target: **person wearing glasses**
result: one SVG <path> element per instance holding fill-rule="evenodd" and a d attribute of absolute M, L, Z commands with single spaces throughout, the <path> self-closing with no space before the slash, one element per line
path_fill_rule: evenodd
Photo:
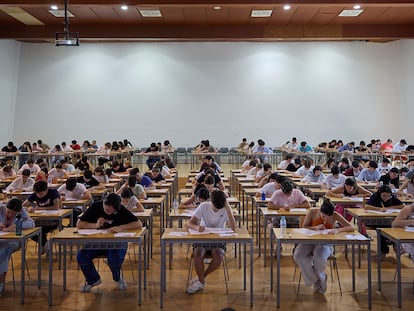
<path fill-rule="evenodd" d="M 106 229 L 110 232 L 120 232 L 125 230 L 138 229 L 142 227 L 142 222 L 122 205 L 120 196 L 114 193 L 110 193 L 103 201 L 94 202 L 79 218 L 77 225 L 77 229 Z M 93 262 L 94 258 L 105 256 L 107 259 L 107 263 L 112 273 L 112 277 L 120 290 L 126 290 L 126 283 L 121 275 L 121 267 L 128 247 L 127 243 L 123 243 L 124 245 L 111 249 L 81 249 L 77 255 L 77 261 L 85 277 L 86 281 L 84 285 L 80 288 L 80 292 L 89 292 L 93 287 L 101 284 L 102 280 Z"/>

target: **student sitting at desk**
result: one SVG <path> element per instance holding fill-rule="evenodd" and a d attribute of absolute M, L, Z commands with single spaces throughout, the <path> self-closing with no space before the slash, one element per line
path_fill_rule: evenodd
<path fill-rule="evenodd" d="M 7 185 L 6 191 L 10 192 L 19 191 L 33 191 L 33 187 L 35 182 L 30 176 L 30 170 L 26 169 L 22 171 L 22 175 L 18 177 L 8 186 Z"/>
<path fill-rule="evenodd" d="M 121 199 L 116 193 L 111 193 L 102 201 L 94 202 L 82 215 L 78 221 L 77 226 L 80 229 L 106 229 L 110 232 L 115 233 L 125 230 L 138 229 L 142 227 L 141 221 L 136 217 L 121 204 Z M 89 292 L 93 287 L 101 284 L 102 280 L 93 263 L 93 259 L 102 256 L 106 256 L 108 260 L 108 265 L 112 273 L 112 277 L 120 290 L 126 290 L 126 284 L 121 275 L 121 268 L 127 249 L 127 243 L 124 247 L 113 249 L 81 249 L 77 255 L 77 260 L 86 280 L 85 284 L 80 289 L 81 292 Z"/>
<path fill-rule="evenodd" d="M 145 211 L 144 207 L 140 202 L 136 196 L 134 194 L 130 188 L 124 188 L 121 193 L 121 201 L 122 205 L 126 207 L 129 211 L 134 212 L 143 212 Z"/>
<path fill-rule="evenodd" d="M 391 226 L 397 228 L 414 227 L 414 204 L 413 204 L 406 206 L 399 212 L 397 216 L 394 220 Z M 414 262 L 414 243 L 403 243 L 401 246 L 403 250 L 409 254 L 413 262 Z"/>
<path fill-rule="evenodd" d="M 398 192 L 397 190 L 398 195 L 402 195 L 405 196 L 409 198 L 413 198 L 414 196 L 414 173 L 409 179 L 405 180 L 403 184 L 399 187 Z"/>
<path fill-rule="evenodd" d="M 57 190 L 63 201 L 92 200 L 92 195 L 83 184 L 77 182 L 77 178 L 71 177 L 66 180 L 65 184 L 61 185 Z M 78 217 L 83 211 L 83 206 L 74 206 L 70 208 L 72 208 L 73 212 L 73 218 L 75 221 Z"/>
<path fill-rule="evenodd" d="M 83 174 L 83 175 L 77 178 L 77 182 L 84 185 L 89 191 L 92 190 L 104 189 L 105 188 L 104 184 L 101 184 L 93 175 L 92 171 L 88 169 L 86 169 Z"/>
<path fill-rule="evenodd" d="M 17 178 L 17 176 L 16 172 L 13 168 L 12 165 L 8 164 L 4 166 L 4 167 L 0 169 L 0 180 L 9 179 L 13 179 Z"/>
<path fill-rule="evenodd" d="M 322 169 L 321 166 L 315 166 L 313 169 L 308 172 L 306 176 L 304 176 L 301 180 L 301 182 L 320 183 L 320 184 L 325 181 L 326 176 L 322 173 Z"/>
<path fill-rule="evenodd" d="M 265 194 L 266 198 L 271 198 L 272 196 L 276 191 L 281 189 L 282 185 L 282 184 L 286 179 L 287 178 L 283 176 L 276 173 L 272 173 L 269 177 L 269 182 L 266 184 L 262 186 L 264 187 L 259 188 L 255 195 L 255 196 L 259 198 L 261 197 L 263 193 Z"/>
<path fill-rule="evenodd" d="M 310 204 L 308 200 L 303 193 L 299 190 L 294 188 L 293 182 L 289 179 L 287 179 L 281 183 L 281 189 L 276 191 L 272 196 L 268 204 L 268 209 L 277 210 L 287 211 L 293 208 L 310 208 Z"/>
<path fill-rule="evenodd" d="M 69 174 L 64 170 L 62 165 L 61 164 L 57 164 L 56 166 L 49 171 L 49 177 L 51 177 L 54 183 L 57 179 L 64 179 L 69 178 Z"/>
<path fill-rule="evenodd" d="M 384 185 L 388 185 L 393 189 L 399 189 L 400 184 L 399 173 L 399 169 L 396 167 L 394 167 L 390 169 L 389 172 L 381 176 L 377 184 L 376 188 L 379 188 L 381 184 Z"/>
<path fill-rule="evenodd" d="M 28 169 L 30 172 L 30 174 L 37 174 L 40 170 L 40 169 L 39 165 L 35 164 L 33 159 L 31 158 L 29 159 L 28 159 L 26 163 L 19 169 L 17 173 L 20 175 L 26 169 Z"/>
<path fill-rule="evenodd" d="M 322 294 L 326 293 L 327 285 L 327 275 L 325 271 L 328 259 L 331 255 L 333 250 L 331 245 L 313 244 L 298 244 L 294 251 L 294 259 L 298 266 L 300 267 L 305 284 L 309 287 L 313 287 L 314 290 Z M 310 209 L 305 218 L 303 223 L 303 227 L 309 229 L 319 231 L 317 230 L 333 229 L 328 234 L 334 234 L 342 232 L 350 232 L 354 231 L 353 225 L 346 220 L 339 213 L 335 212 L 335 206 L 329 199 L 325 199 L 320 209 Z M 335 223 L 337 222 L 342 226 L 339 228 L 335 228 Z"/>
<path fill-rule="evenodd" d="M 200 188 L 198 191 L 189 198 L 184 201 L 179 205 L 179 209 L 197 208 L 200 203 L 210 200 L 210 194 L 209 190 L 206 189 L 208 188 Z"/>
<path fill-rule="evenodd" d="M 33 212 L 36 210 L 41 210 L 45 209 L 50 210 L 58 210 L 60 206 L 59 192 L 55 189 L 48 189 L 48 185 L 46 181 L 36 181 L 33 187 L 33 193 L 24 201 L 23 206 L 27 207 L 28 212 Z M 35 221 L 36 226 L 42 226 L 42 254 L 45 254 L 47 250 L 47 234 L 52 231 L 56 229 L 58 226 L 57 222 L 46 220 L 48 221 L 40 221 Z M 38 241 L 37 236 L 32 239 L 37 242 Z"/>
<path fill-rule="evenodd" d="M 364 207 L 365 210 L 373 210 L 383 212 L 387 211 L 387 208 L 397 209 L 401 209 L 405 206 L 398 198 L 393 195 L 391 187 L 387 185 L 383 185 L 374 193 L 371 196 L 367 201 Z M 380 245 L 381 251 L 381 260 L 385 259 L 386 255 L 389 251 L 388 244 L 387 240 L 382 236 L 381 237 Z M 379 227 L 381 228 L 390 227 L 387 225 L 379 225 L 375 223 L 375 227 Z M 370 226 L 369 220 L 366 220 L 365 223 L 366 226 Z"/>
<path fill-rule="evenodd" d="M 232 231 L 236 229 L 236 223 L 231 209 L 226 199 L 226 196 L 224 192 L 220 190 L 216 190 L 211 193 L 211 202 L 202 202 L 197 208 L 194 214 L 188 222 L 186 227 L 201 232 L 205 231 L 207 227 L 218 228 L 224 228 L 227 222 Z M 225 253 L 225 243 L 210 243 L 206 244 L 200 243 L 196 243 L 194 246 L 194 264 L 197 275 L 195 279 L 191 280 L 191 284 L 187 289 L 187 293 L 192 294 L 204 289 L 206 285 L 205 278 L 219 267 Z M 203 260 L 210 252 L 212 259 L 206 270 L 204 268 Z"/>
<path fill-rule="evenodd" d="M 22 208 L 22 204 L 19 199 L 13 198 L 5 206 L 4 204 L 0 205 L 0 231 L 12 232 L 16 231 L 15 222 L 17 213 L 21 215 L 22 223 L 22 228 L 25 229 L 34 227 L 34 222 L 28 215 L 27 211 Z M 5 293 L 5 280 L 9 262 L 11 254 L 18 249 L 20 245 L 20 241 L 13 241 L 5 239 L 0 240 L 0 297 Z"/>
<path fill-rule="evenodd" d="M 346 178 L 346 176 L 340 173 L 338 166 L 337 167 L 336 165 L 331 168 L 331 174 L 329 174 L 326 178 L 323 183 L 323 186 L 327 188 L 328 189 L 332 189 L 344 185 Z"/>
<path fill-rule="evenodd" d="M 378 166 L 377 162 L 373 161 L 369 161 L 368 168 L 363 169 L 357 178 L 359 181 L 370 182 L 370 181 L 375 182 L 379 180 L 381 176 L 380 172 L 377 170 Z"/>
<path fill-rule="evenodd" d="M 134 195 L 139 199 L 146 199 L 147 197 L 144 187 L 140 184 L 139 184 L 135 175 L 131 175 L 127 178 L 129 179 L 115 192 L 120 195 L 124 189 L 129 188 L 130 188 Z"/>

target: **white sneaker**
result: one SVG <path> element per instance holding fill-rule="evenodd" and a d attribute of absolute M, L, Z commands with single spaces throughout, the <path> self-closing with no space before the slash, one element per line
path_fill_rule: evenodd
<path fill-rule="evenodd" d="M 102 280 L 101 279 L 97 279 L 99 280 L 92 284 L 83 284 L 85 285 L 81 286 L 80 291 L 81 292 L 83 293 L 88 292 L 93 288 L 91 287 L 94 287 L 101 284 L 102 282 Z"/>
<path fill-rule="evenodd" d="M 327 275 L 325 272 L 324 278 L 320 280 L 320 287 L 318 291 L 319 293 L 324 294 L 326 292 L 327 288 Z"/>
<path fill-rule="evenodd" d="M 116 281 L 117 285 L 120 291 L 121 290 L 125 290 L 127 287 L 125 280 L 121 277 L 119 281 Z"/>
<path fill-rule="evenodd" d="M 198 279 L 196 282 L 190 285 L 187 289 L 187 293 L 192 294 L 193 294 L 204 289 L 206 285 L 206 281 L 205 283 L 201 283 Z"/>
<path fill-rule="evenodd" d="M 195 283 L 199 280 L 198 277 L 195 277 L 191 279 L 189 283 L 191 285 Z"/>

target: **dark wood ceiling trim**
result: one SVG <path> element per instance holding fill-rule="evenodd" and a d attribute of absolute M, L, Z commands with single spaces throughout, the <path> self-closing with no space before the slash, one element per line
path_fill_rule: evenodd
<path fill-rule="evenodd" d="M 294 25 L 276 25 L 272 26 L 256 25 L 213 25 L 209 26 L 199 25 L 166 25 L 136 26 L 102 24 L 100 25 L 78 25 L 73 31 L 79 32 L 81 40 L 102 40 L 131 41 L 129 39 L 162 41 L 168 39 L 189 41 L 188 40 L 259 40 L 267 41 L 290 40 L 321 40 L 325 39 L 340 40 L 392 40 L 414 38 L 414 25 Z M 56 31 L 61 31 L 60 27 L 46 26 L 31 27 L 20 26 L 9 29 L 0 29 L 0 38 L 10 38 L 18 40 L 53 40 Z"/>

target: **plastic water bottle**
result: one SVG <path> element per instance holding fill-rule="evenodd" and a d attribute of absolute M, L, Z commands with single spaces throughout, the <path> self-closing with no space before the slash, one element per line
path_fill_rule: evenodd
<path fill-rule="evenodd" d="M 16 215 L 15 224 L 16 232 L 16 236 L 21 236 L 22 234 L 22 219 L 20 214 L 18 214 Z"/>
<path fill-rule="evenodd" d="M 174 199 L 173 203 L 173 207 L 174 215 L 178 215 L 178 210 L 179 204 L 177 200 L 178 199 Z"/>
<path fill-rule="evenodd" d="M 264 191 L 261 193 L 261 200 L 264 201 L 266 200 L 266 195 Z"/>
<path fill-rule="evenodd" d="M 280 221 L 281 236 L 282 238 L 286 237 L 286 229 L 287 225 L 285 216 L 281 216 Z"/>

